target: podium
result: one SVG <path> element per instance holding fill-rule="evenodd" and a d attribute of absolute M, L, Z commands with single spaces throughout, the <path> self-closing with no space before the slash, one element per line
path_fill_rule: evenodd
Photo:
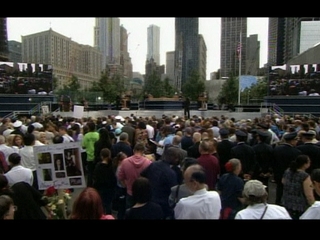
<path fill-rule="evenodd" d="M 131 110 L 127 107 L 127 103 L 130 99 L 126 97 L 125 97 L 123 98 L 122 99 L 122 106 L 121 110 Z"/>
<path fill-rule="evenodd" d="M 207 97 L 199 97 L 198 100 L 199 101 L 201 102 L 201 107 L 197 110 L 203 110 L 201 111 L 207 110 L 207 105 L 206 100 L 207 102 Z"/>

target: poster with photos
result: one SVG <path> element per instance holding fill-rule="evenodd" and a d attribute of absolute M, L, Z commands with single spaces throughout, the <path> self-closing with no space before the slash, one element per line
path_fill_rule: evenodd
<path fill-rule="evenodd" d="M 39 188 L 40 190 L 44 190 L 51 186 L 55 186 L 56 189 L 77 188 L 82 188 L 86 186 L 81 156 L 81 147 L 79 142 L 69 142 L 71 143 L 52 144 L 48 145 L 34 146 L 34 154 L 37 166 L 37 173 Z"/>

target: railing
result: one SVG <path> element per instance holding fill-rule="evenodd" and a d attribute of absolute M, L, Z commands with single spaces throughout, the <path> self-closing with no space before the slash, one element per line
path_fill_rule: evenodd
<path fill-rule="evenodd" d="M 278 104 L 273 103 L 272 106 L 272 108 L 270 108 L 270 111 L 275 114 L 279 115 L 279 117 L 283 117 L 284 113 L 284 110 L 277 105 Z"/>
<path fill-rule="evenodd" d="M 31 109 L 27 111 L 14 111 L 4 116 L 3 118 L 9 118 L 14 119 L 18 117 L 18 116 L 23 114 L 28 115 L 35 115 L 41 113 L 42 113 L 42 106 L 48 106 L 48 108 L 49 112 L 53 112 L 52 109 L 52 102 L 42 102 L 38 104 Z M 56 109 L 55 108 L 54 112 L 58 111 L 59 109 L 60 108 Z"/>

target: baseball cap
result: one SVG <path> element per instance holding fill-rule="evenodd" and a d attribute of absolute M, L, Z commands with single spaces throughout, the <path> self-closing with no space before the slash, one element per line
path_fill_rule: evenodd
<path fill-rule="evenodd" d="M 22 126 L 22 122 L 20 120 L 16 120 L 13 124 L 13 127 L 18 128 L 16 127 L 21 127 Z"/>
<path fill-rule="evenodd" d="M 245 183 L 243 191 L 243 195 L 247 197 L 251 196 L 260 197 L 264 196 L 267 192 L 266 191 L 266 186 L 262 184 L 262 182 L 258 180 L 250 180 Z"/>
<path fill-rule="evenodd" d="M 298 135 L 297 132 L 292 132 L 290 133 L 285 133 L 283 136 L 284 140 L 289 141 L 295 139 L 297 136 Z"/>
<path fill-rule="evenodd" d="M 118 136 L 122 133 L 122 130 L 120 128 L 116 128 L 118 129 L 115 129 L 115 135 Z"/>

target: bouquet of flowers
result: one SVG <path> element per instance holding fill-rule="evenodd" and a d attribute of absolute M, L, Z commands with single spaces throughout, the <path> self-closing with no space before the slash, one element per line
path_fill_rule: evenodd
<path fill-rule="evenodd" d="M 47 205 L 49 212 L 49 218 L 52 219 L 66 219 L 67 215 L 67 213 L 68 203 L 71 198 L 70 191 L 69 189 L 65 189 L 58 191 L 54 186 L 50 186 L 52 187 L 47 188 L 44 193 L 44 197 L 48 203 Z"/>

